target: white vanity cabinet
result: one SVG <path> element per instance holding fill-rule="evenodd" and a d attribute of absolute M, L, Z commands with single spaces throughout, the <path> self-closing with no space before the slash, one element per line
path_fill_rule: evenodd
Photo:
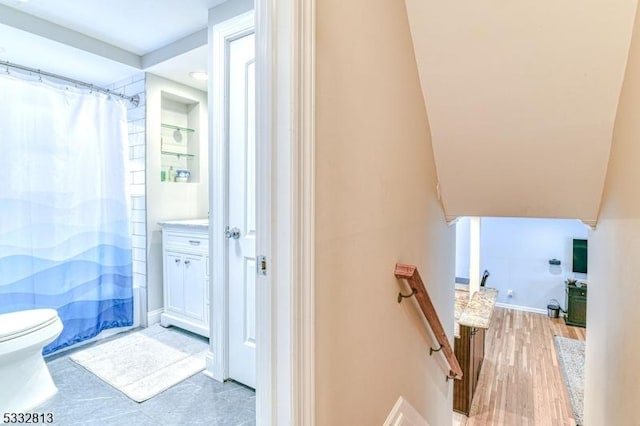
<path fill-rule="evenodd" d="M 169 221 L 161 222 L 162 231 L 164 311 L 161 315 L 161 325 L 166 326 L 173 325 L 207 337 L 209 336 L 208 259 L 208 225 L 206 220 L 188 220 L 184 221 Z"/>

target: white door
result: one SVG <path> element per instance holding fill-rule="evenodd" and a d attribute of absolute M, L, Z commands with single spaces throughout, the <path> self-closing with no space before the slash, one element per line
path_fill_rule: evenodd
<path fill-rule="evenodd" d="M 256 234 L 255 145 L 255 38 L 253 33 L 228 42 L 228 96 L 229 104 L 228 141 L 229 145 L 228 232 L 228 293 L 229 297 L 228 363 L 229 378 L 254 388 L 256 380 L 256 288 L 256 259 L 255 240 Z"/>

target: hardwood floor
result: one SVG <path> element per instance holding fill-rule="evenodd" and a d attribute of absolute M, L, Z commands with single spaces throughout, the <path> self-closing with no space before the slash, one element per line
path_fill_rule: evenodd
<path fill-rule="evenodd" d="M 486 355 L 481 370 L 478 386 L 468 418 L 462 414 L 454 413 L 453 426 L 474 426 L 497 425 L 501 426 L 542 425 L 575 425 L 572 415 L 567 393 L 558 364 L 553 338 L 556 335 L 585 341 L 585 328 L 567 326 L 562 318 L 550 319 L 546 315 L 500 308 L 496 308 L 491 325 L 486 334 Z"/>

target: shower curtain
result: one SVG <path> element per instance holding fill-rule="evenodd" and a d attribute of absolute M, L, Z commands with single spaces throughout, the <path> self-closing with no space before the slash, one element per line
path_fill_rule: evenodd
<path fill-rule="evenodd" d="M 103 95 L 5 75 L 0 77 L 0 238 L 0 313 L 36 308 L 56 308 L 65 328 L 58 338 L 43 350 L 46 354 L 92 337 L 108 328 L 131 325 L 133 321 L 132 272 L 126 158 L 128 153 L 126 111 L 123 101 Z"/>

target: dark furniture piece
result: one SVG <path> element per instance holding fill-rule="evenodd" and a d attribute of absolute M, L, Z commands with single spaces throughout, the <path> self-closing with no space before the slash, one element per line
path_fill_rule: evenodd
<path fill-rule="evenodd" d="M 460 325 L 460 337 L 455 337 L 454 348 L 454 352 L 461 366 L 464 373 L 461 380 L 454 380 L 453 410 L 468 415 L 470 410 L 484 356 L 485 350 L 485 329 L 474 328 Z"/>
<path fill-rule="evenodd" d="M 484 270 L 481 282 L 480 287 L 485 287 L 486 283 L 487 280 L 490 275 L 489 271 L 488 270 Z"/>
<path fill-rule="evenodd" d="M 587 291 L 587 286 L 578 287 L 574 284 L 567 284 L 566 293 L 567 314 L 565 318 L 566 324 L 575 326 L 586 327 Z"/>

